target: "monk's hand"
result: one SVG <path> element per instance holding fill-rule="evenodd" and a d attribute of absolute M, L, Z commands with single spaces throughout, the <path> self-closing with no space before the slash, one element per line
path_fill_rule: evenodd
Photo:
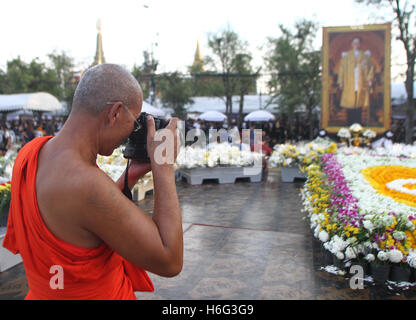
<path fill-rule="evenodd" d="M 177 130 L 177 126 L 178 118 L 171 118 L 166 128 L 155 131 L 155 123 L 153 117 L 148 116 L 147 121 L 147 129 L 148 133 L 147 140 L 147 150 L 151 161 L 152 171 L 158 170 L 162 168 L 167 168 L 172 169 L 177 157 L 180 145 L 179 134 Z"/>

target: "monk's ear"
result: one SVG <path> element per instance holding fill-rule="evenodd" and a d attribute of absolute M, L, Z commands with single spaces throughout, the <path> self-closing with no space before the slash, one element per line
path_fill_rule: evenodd
<path fill-rule="evenodd" d="M 121 115 L 121 109 L 123 105 L 122 102 L 115 102 L 114 104 L 110 105 L 110 106 L 107 112 L 107 124 L 111 127 L 113 127 L 116 121 Z"/>

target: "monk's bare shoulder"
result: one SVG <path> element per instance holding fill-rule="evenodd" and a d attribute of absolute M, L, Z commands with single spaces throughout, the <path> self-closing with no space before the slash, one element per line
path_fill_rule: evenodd
<path fill-rule="evenodd" d="M 89 167 L 82 170 L 82 180 L 81 186 L 78 191 L 80 197 L 85 207 L 84 208 L 88 213 L 88 218 L 93 218 L 105 219 L 114 222 L 119 222 L 124 217 L 115 209 L 125 204 L 126 200 L 125 197 L 115 183 L 102 171 L 98 168 L 94 167 Z"/>

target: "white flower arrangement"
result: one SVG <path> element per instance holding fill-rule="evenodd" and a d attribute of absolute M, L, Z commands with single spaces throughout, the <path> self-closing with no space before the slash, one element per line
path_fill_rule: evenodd
<path fill-rule="evenodd" d="M 416 159 L 408 159 L 392 157 L 377 157 L 366 155 L 346 155 L 337 153 L 337 160 L 342 166 L 342 170 L 354 197 L 357 199 L 362 212 L 366 215 L 370 215 L 379 214 L 383 212 L 395 212 L 396 215 L 405 215 L 416 214 L 416 208 L 396 201 L 392 197 L 385 196 L 372 187 L 368 180 L 364 176 L 361 172 L 365 168 L 386 165 L 393 165 L 411 167 L 416 168 Z M 375 222 L 383 224 L 382 226 L 390 225 L 393 218 L 388 215 L 384 215 L 383 220 Z M 406 189 L 406 191 L 411 192 L 415 190 Z"/>
<path fill-rule="evenodd" d="M 388 147 L 376 147 L 374 151 L 366 148 L 354 147 L 343 147 L 338 149 L 338 154 L 351 155 L 374 156 L 395 157 L 416 158 L 416 145 L 408 145 L 396 143 Z"/>
<path fill-rule="evenodd" d="M 345 256 L 342 252 L 338 251 L 337 253 L 336 251 L 336 255 L 337 259 L 342 260 L 344 260 Z"/>
<path fill-rule="evenodd" d="M 414 236 L 409 233 L 414 234 L 415 224 L 416 207 L 412 206 L 406 202 L 399 202 L 393 197 L 385 195 L 372 186 L 361 170 L 371 167 L 386 166 L 398 166 L 412 168 L 416 168 L 416 159 L 412 157 L 375 156 L 374 152 L 366 151 L 362 148 L 357 148 L 357 153 L 352 154 L 341 149 L 335 157 L 340 166 L 340 170 L 347 184 L 349 192 L 356 202 L 358 208 L 357 213 L 361 222 L 357 227 L 357 234 L 346 234 L 341 229 L 331 233 L 331 228 L 327 228 L 328 220 L 322 213 L 316 212 L 317 207 L 313 205 L 312 193 L 306 186 L 301 193 L 304 209 L 308 213 L 312 229 L 315 229 L 315 236 L 322 242 L 324 247 L 338 258 L 344 257 L 346 261 L 363 258 L 368 262 L 377 261 L 387 263 L 398 263 L 405 262 L 411 267 L 416 267 L 416 250 L 414 246 Z M 416 179 L 398 179 L 385 187 L 400 192 L 406 192 L 415 197 L 414 189 L 407 186 L 416 184 Z M 320 177 L 319 173 L 313 177 Z M 337 218 L 332 215 L 330 219 Z M 332 224 L 335 220 L 330 220 Z"/>
<path fill-rule="evenodd" d="M 411 249 L 410 251 L 409 249 L 409 253 L 406 259 L 406 261 L 409 265 L 410 267 L 415 268 L 416 268 L 416 251 L 415 249 Z"/>
<path fill-rule="evenodd" d="M 370 129 L 366 129 L 363 134 L 364 137 L 369 139 L 373 139 L 377 136 L 376 132 Z"/>
<path fill-rule="evenodd" d="M 347 139 L 351 138 L 351 134 L 349 130 L 345 128 L 341 128 L 341 130 L 340 128 L 337 134 L 338 137 L 342 138 Z"/>
<path fill-rule="evenodd" d="M 336 144 L 329 140 L 320 138 L 322 139 L 317 139 L 307 144 L 300 143 L 296 145 L 288 144 L 282 144 L 273 146 L 274 151 L 268 160 L 268 166 L 271 168 L 283 166 L 284 167 L 290 167 L 302 165 L 308 165 L 314 160 L 318 160 L 318 155 L 329 152 L 335 152 L 337 148 Z"/>
<path fill-rule="evenodd" d="M 179 168 L 185 168 L 189 169 L 199 167 L 210 167 L 210 168 L 218 166 L 231 166 L 244 167 L 251 166 L 261 160 L 263 156 L 261 153 L 251 151 L 249 146 L 243 145 L 240 147 L 226 143 L 214 143 L 209 145 L 205 148 L 188 146 L 181 148 L 176 161 L 176 166 Z"/>
<path fill-rule="evenodd" d="M 3 178 L 8 181 L 11 180 L 12 176 L 14 162 L 17 156 L 17 148 L 15 147 L 10 149 L 9 149 L 4 156 L 0 157 L 0 173 Z"/>
<path fill-rule="evenodd" d="M 401 251 L 396 249 L 394 249 L 387 252 L 388 259 L 393 263 L 400 263 L 402 261 L 403 257 L 403 255 Z"/>
<path fill-rule="evenodd" d="M 371 254 L 367 254 L 364 258 L 366 261 L 370 262 L 375 261 L 375 257 L 374 255 L 370 253 Z"/>
<path fill-rule="evenodd" d="M 328 233 L 324 230 L 323 230 L 319 232 L 318 236 L 320 241 L 325 243 L 326 242 L 328 241 L 329 237 Z"/>
<path fill-rule="evenodd" d="M 403 186 L 407 184 L 413 185 L 414 183 L 416 186 L 416 179 L 396 179 L 386 184 L 387 188 L 399 192 L 411 194 L 411 195 L 416 196 L 416 189 L 410 189 Z"/>
<path fill-rule="evenodd" d="M 123 156 L 123 150 L 121 146 L 113 151 L 113 154 L 110 156 L 105 156 L 99 155 L 97 158 L 97 164 L 101 170 L 105 172 L 114 182 L 121 176 L 124 171 L 126 167 L 127 161 Z"/>
<path fill-rule="evenodd" d="M 359 123 L 355 123 L 351 125 L 349 129 L 351 130 L 349 131 L 356 132 L 360 132 L 364 129 L 362 127 Z"/>
<path fill-rule="evenodd" d="M 389 261 L 388 260 L 389 258 L 387 253 L 383 251 L 379 251 L 377 255 L 377 259 L 383 262 Z"/>
<path fill-rule="evenodd" d="M 407 237 L 406 233 L 402 231 L 395 230 L 394 232 L 393 230 L 393 238 L 399 241 L 402 241 L 406 239 Z"/>
<path fill-rule="evenodd" d="M 110 156 L 105 156 L 99 155 L 97 158 L 97 164 L 101 170 L 105 172 L 113 181 L 117 181 L 123 173 L 125 171 L 127 163 L 127 159 L 124 158 L 123 153 L 123 147 L 119 147 L 112 152 L 114 153 Z M 152 173 L 150 171 L 137 182 L 140 183 L 146 184 L 153 179 Z"/>

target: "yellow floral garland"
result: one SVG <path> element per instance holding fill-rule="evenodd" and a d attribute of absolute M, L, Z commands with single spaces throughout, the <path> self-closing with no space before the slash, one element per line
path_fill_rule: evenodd
<path fill-rule="evenodd" d="M 414 179 L 416 176 L 416 168 L 412 168 L 403 166 L 395 165 L 389 166 L 380 166 L 370 167 L 362 170 L 361 172 L 369 183 L 375 189 L 380 193 L 384 195 L 392 198 L 396 201 L 416 208 L 416 196 L 410 194 L 389 189 L 387 186 L 388 183 L 398 179 Z M 413 185 L 406 185 L 404 186 L 412 190 L 416 187 Z"/>

